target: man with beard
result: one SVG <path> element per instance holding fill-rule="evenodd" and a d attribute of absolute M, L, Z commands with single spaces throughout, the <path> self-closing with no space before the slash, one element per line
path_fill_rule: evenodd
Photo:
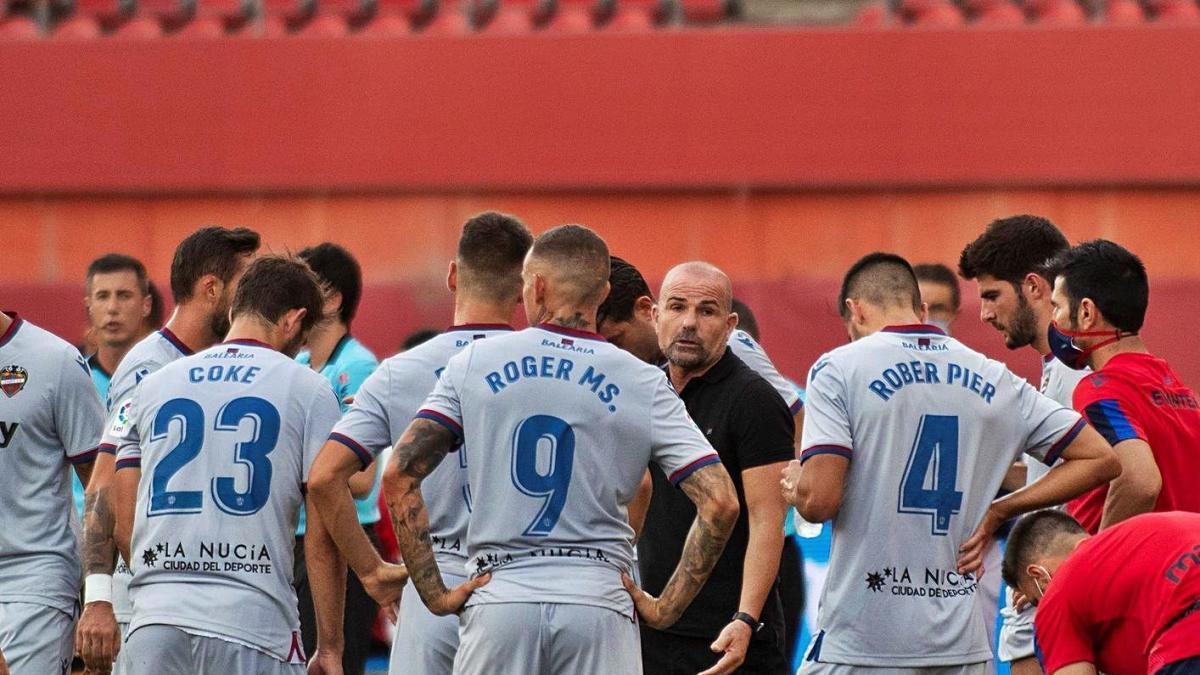
<path fill-rule="evenodd" d="M 136 570 L 130 589 L 134 607 L 122 656 L 122 668 L 135 675 L 248 674 L 263 675 L 302 675 L 306 669 L 296 594 L 292 585 L 294 534 L 309 468 L 340 413 L 339 403 L 327 380 L 293 359 L 312 328 L 321 318 L 324 300 L 319 279 L 302 260 L 267 255 L 250 264 L 236 290 L 227 341 L 166 365 L 142 381 L 107 434 L 119 440 L 113 492 L 117 515 L 116 540 L 123 556 Z M 341 610 L 341 593 L 329 593 L 337 584 L 328 567 L 332 542 L 313 514 L 308 553 L 317 614 L 323 625 L 331 625 L 330 610 Z M 337 643 L 341 633 L 321 637 Z"/>
<path fill-rule="evenodd" d="M 1047 335 L 1053 312 L 1051 304 L 1052 280 L 1046 278 L 1042 265 L 1070 248 L 1067 238 L 1047 219 L 1028 214 L 993 221 L 978 238 L 964 248 L 959 261 L 959 273 L 963 278 L 976 280 L 981 303 L 980 318 L 1001 332 L 1009 349 L 1033 348 L 1040 357 L 1042 370 L 1040 392 L 1065 407 L 1072 408 L 1072 391 L 1087 372 L 1073 370 L 1052 356 Z M 1035 656 L 1034 635 L 1034 609 L 1013 594 L 1011 587 L 1007 592 L 998 650 L 998 659 L 1011 663 L 1013 675 L 1040 675 L 1041 669 Z M 1018 463 L 1004 486 L 1010 490 L 1032 483 L 1049 472 L 1049 467 L 1038 461 Z M 998 572 L 998 564 L 987 564 L 984 577 Z"/>
<path fill-rule="evenodd" d="M 260 244 L 259 234 L 246 228 L 229 229 L 211 226 L 199 229 L 177 245 L 170 275 L 175 308 L 167 324 L 135 345 L 118 366 L 110 386 L 108 399 L 109 427 L 123 424 L 127 420 L 129 400 L 145 377 L 173 361 L 219 342 L 229 330 L 229 314 L 238 282 Z M 127 625 L 132 612 L 127 589 L 131 576 L 124 564 L 115 577 L 116 551 L 113 536 L 114 516 L 110 493 L 115 467 L 116 439 L 106 432 L 86 494 L 83 549 L 85 580 L 85 604 L 77 632 L 78 650 L 89 668 L 102 673 L 112 668 L 123 632 L 119 624 Z"/>
<path fill-rule="evenodd" d="M 1200 472 L 1200 407 L 1195 393 L 1164 360 L 1151 354 L 1140 336 L 1148 303 L 1149 290 L 1146 269 L 1135 254 L 1110 241 L 1096 240 L 1077 245 L 1054 261 L 1055 284 L 1052 299 L 1055 320 L 1050 329 L 1050 346 L 1056 358 L 1072 368 L 1090 367 L 1094 371 L 1075 387 L 1072 404 L 1108 440 L 1121 460 L 1122 474 L 1113 481 L 1069 503 L 1066 510 L 1092 534 L 1138 514 L 1153 511 L 1200 511 L 1200 493 L 1194 483 Z"/>
<path fill-rule="evenodd" d="M 688 412 L 716 450 L 734 482 L 741 511 L 728 544 L 709 581 L 675 625 L 662 630 L 642 627 L 642 657 L 645 673 L 672 674 L 785 673 L 783 621 L 777 578 L 783 543 L 783 522 L 787 507 L 777 487 L 778 476 L 793 454 L 794 419 L 775 389 L 726 346 L 739 318 L 732 311 L 732 285 L 724 272 L 705 262 L 688 262 L 673 268 L 667 275 L 654 311 L 659 347 L 668 360 L 667 371 Z M 662 469 L 651 467 L 653 489 L 642 537 L 638 543 L 639 565 L 646 590 L 657 595 L 665 586 L 683 547 L 695 509 L 671 484 Z"/>

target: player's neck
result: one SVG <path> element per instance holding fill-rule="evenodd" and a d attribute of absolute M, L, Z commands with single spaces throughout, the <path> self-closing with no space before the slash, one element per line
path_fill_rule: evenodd
<path fill-rule="evenodd" d="M 1043 322 L 1039 322 L 1039 330 L 1030 344 L 1031 347 L 1035 349 L 1040 356 L 1045 357 L 1051 353 L 1048 337 L 1048 331 L 1050 322 L 1048 320 Z"/>
<path fill-rule="evenodd" d="M 176 307 L 164 327 L 170 331 L 190 349 L 195 352 L 208 348 L 220 341 L 222 336 L 214 335 L 212 328 L 212 322 L 209 316 L 199 307 L 189 304 L 184 304 Z"/>
<path fill-rule="evenodd" d="M 107 374 L 112 375 L 115 371 L 120 362 L 132 347 L 133 343 L 119 345 L 110 345 L 98 344 L 95 357 L 101 368 Z"/>
<path fill-rule="evenodd" d="M 596 308 L 571 307 L 565 306 L 552 310 L 548 310 L 539 322 L 586 332 L 596 332 Z"/>
<path fill-rule="evenodd" d="M 453 319 L 453 325 L 480 324 L 500 324 L 507 325 L 511 323 L 516 303 L 498 303 L 482 301 L 460 295 L 456 295 Z"/>
<path fill-rule="evenodd" d="M 233 320 L 225 341 L 232 341 L 236 340 L 260 342 L 279 350 L 282 342 L 275 327 L 267 325 L 261 321 L 249 316 L 243 316 Z"/>
<path fill-rule="evenodd" d="M 325 366 L 340 342 L 349 332 L 348 327 L 340 321 L 333 321 L 325 325 L 315 327 L 311 332 L 307 342 L 310 358 L 310 367 L 314 370 L 319 371 Z"/>
<path fill-rule="evenodd" d="M 1100 348 L 1088 355 L 1088 365 L 1093 370 L 1099 370 L 1106 366 L 1111 359 L 1120 354 L 1127 353 L 1150 353 L 1139 335 L 1129 335 L 1113 343 Z"/>
<path fill-rule="evenodd" d="M 12 318 L 0 311 L 0 335 L 5 334 L 13 322 Z"/>

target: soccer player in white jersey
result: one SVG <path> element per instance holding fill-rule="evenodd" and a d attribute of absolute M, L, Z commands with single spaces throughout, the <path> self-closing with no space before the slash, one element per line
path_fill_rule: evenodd
<path fill-rule="evenodd" d="M 235 295 L 227 341 L 173 362 L 145 378 L 130 400 L 125 418 L 116 421 L 109 433 L 119 438 L 114 493 L 117 544 L 135 573 L 130 590 L 134 608 L 121 661 L 131 675 L 202 673 L 303 673 L 305 665 L 296 595 L 292 585 L 294 537 L 308 469 L 341 410 L 328 381 L 292 359 L 321 315 L 324 300 L 318 278 L 301 260 L 265 256 L 249 265 Z M 324 567 L 332 543 L 320 527 L 312 527 L 319 537 L 307 544 L 318 617 L 326 618 L 326 602 L 336 582 Z"/>
<path fill-rule="evenodd" d="M 852 343 L 823 355 L 810 371 L 801 460 L 790 464 L 781 482 L 785 495 L 808 521 L 835 519 L 829 578 L 822 594 L 816 636 L 807 650 L 801 674 L 856 673 L 883 667 L 887 673 L 984 673 L 991 656 L 984 616 L 973 597 L 983 558 L 997 526 L 1016 515 L 1069 499 L 1119 474 L 1120 466 L 1110 446 L 1074 412 L 1056 404 L 1002 366 L 927 325 L 912 267 L 900 256 L 876 252 L 855 263 L 844 279 L 838 303 Z M 1043 480 L 993 501 L 1012 462 L 1024 451 L 1050 464 L 1063 459 Z"/>
<path fill-rule="evenodd" d="M 0 649 L 9 669 L 17 675 L 69 673 L 74 643 L 73 629 L 81 580 L 78 546 L 78 520 L 72 504 L 69 466 L 86 486 L 96 455 L 104 413 L 83 357 L 70 344 L 11 313 L 0 313 L 0 546 Z"/>
<path fill-rule="evenodd" d="M 450 358 L 477 340 L 513 332 L 508 324 L 521 296 L 521 265 L 533 239 L 524 225 L 514 217 L 488 211 L 465 222 L 454 260 L 450 262 L 446 286 L 455 296 L 454 325 L 429 341 L 385 360 L 358 390 L 354 403 L 339 422 L 318 457 L 310 477 L 310 494 L 348 558 L 364 556 L 378 566 L 378 554 L 361 530 L 351 526 L 353 510 L 347 481 L 399 438 L 433 388 Z M 434 552 L 441 575 L 453 587 L 465 582 L 467 522 L 471 503 L 464 462 L 469 452 L 460 450 L 456 459 L 444 462 L 425 479 L 424 489 Z M 391 675 L 451 675 L 459 641 L 457 616 L 435 616 L 422 604 L 415 588 L 408 584 L 403 593 L 389 667 Z"/>
<path fill-rule="evenodd" d="M 575 224 L 550 229 L 535 240 L 523 267 L 523 304 L 532 328 L 479 341 L 451 358 L 434 391 L 396 446 L 394 461 L 385 469 L 385 492 L 403 555 L 421 599 L 437 615 L 463 610 L 455 672 L 462 675 L 575 673 L 580 675 L 641 672 L 635 610 L 649 626 L 672 624 L 707 579 L 728 538 L 739 507 L 730 477 L 660 370 L 615 347 L 594 332 L 596 309 L 607 293 L 609 264 L 607 245 L 591 231 Z M 648 463 L 654 460 L 697 505 L 697 517 L 676 571 L 658 599 L 637 589 L 628 575 L 632 565 L 632 534 L 626 511 Z M 447 590 L 434 555 L 421 482 L 461 440 L 468 453 L 466 465 L 473 506 L 467 536 L 468 566 L 473 580 Z"/>
<path fill-rule="evenodd" d="M 109 426 L 127 414 L 126 404 L 144 378 L 170 362 L 206 348 L 223 338 L 229 327 L 229 312 L 238 281 L 260 243 L 258 234 L 245 228 L 204 227 L 189 235 L 176 248 L 170 272 L 175 309 L 164 327 L 141 340 L 125 355 L 113 375 L 108 392 Z M 92 481 L 86 489 L 83 554 L 86 580 L 84 608 L 77 631 L 78 650 L 88 668 L 99 673 L 109 672 L 118 653 L 131 613 L 128 588 L 131 577 L 128 566 L 117 561 L 113 535 L 113 514 L 110 491 L 115 465 L 116 438 L 103 438 Z"/>
<path fill-rule="evenodd" d="M 1002 332 L 1008 349 L 1032 348 L 1040 357 L 1042 371 L 1040 385 L 1041 392 L 1063 406 L 1071 409 L 1074 386 L 1091 371 L 1071 369 L 1052 355 L 1047 336 L 1053 313 L 1051 299 L 1053 281 L 1045 276 L 1043 264 L 1069 249 L 1069 241 L 1050 220 L 1035 216 L 1020 215 L 993 221 L 980 236 L 963 249 L 958 270 L 962 277 L 976 280 L 981 303 L 980 319 Z M 1010 588 L 1006 592 L 1006 605 L 1001 611 L 1003 621 L 998 648 L 999 660 L 1010 662 L 1013 675 L 1041 675 L 1042 671 L 1035 654 L 1033 620 L 1036 611 Z M 1012 488 L 1035 481 L 1045 475 L 1050 468 L 1037 461 L 1028 461 L 1017 467 L 1015 484 L 1005 486 Z M 1023 467 L 1024 481 L 1020 480 Z"/>

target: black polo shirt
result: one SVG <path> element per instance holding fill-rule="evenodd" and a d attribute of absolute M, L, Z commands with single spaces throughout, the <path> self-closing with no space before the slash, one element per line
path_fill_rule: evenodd
<path fill-rule="evenodd" d="M 743 564 L 749 536 L 748 517 L 741 471 L 793 459 L 794 420 L 783 399 L 771 385 L 726 348 L 725 354 L 708 372 L 689 381 L 681 395 L 689 414 L 717 451 L 736 488 L 741 511 L 729 541 L 710 578 L 678 622 L 665 632 L 687 636 L 715 638 L 738 609 L 741 591 Z M 697 509 L 683 492 L 674 486 L 658 466 L 651 464 L 654 489 L 638 549 L 643 588 L 654 595 L 660 594 L 676 567 Z M 777 582 L 764 604 L 762 622 L 783 627 Z"/>

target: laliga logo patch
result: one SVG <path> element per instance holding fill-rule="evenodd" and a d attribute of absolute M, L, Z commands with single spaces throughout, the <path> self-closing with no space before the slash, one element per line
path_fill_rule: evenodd
<path fill-rule="evenodd" d="M 9 365 L 0 369 L 0 389 L 10 398 L 14 396 L 22 390 L 28 381 L 28 373 L 23 367 L 16 365 Z"/>

